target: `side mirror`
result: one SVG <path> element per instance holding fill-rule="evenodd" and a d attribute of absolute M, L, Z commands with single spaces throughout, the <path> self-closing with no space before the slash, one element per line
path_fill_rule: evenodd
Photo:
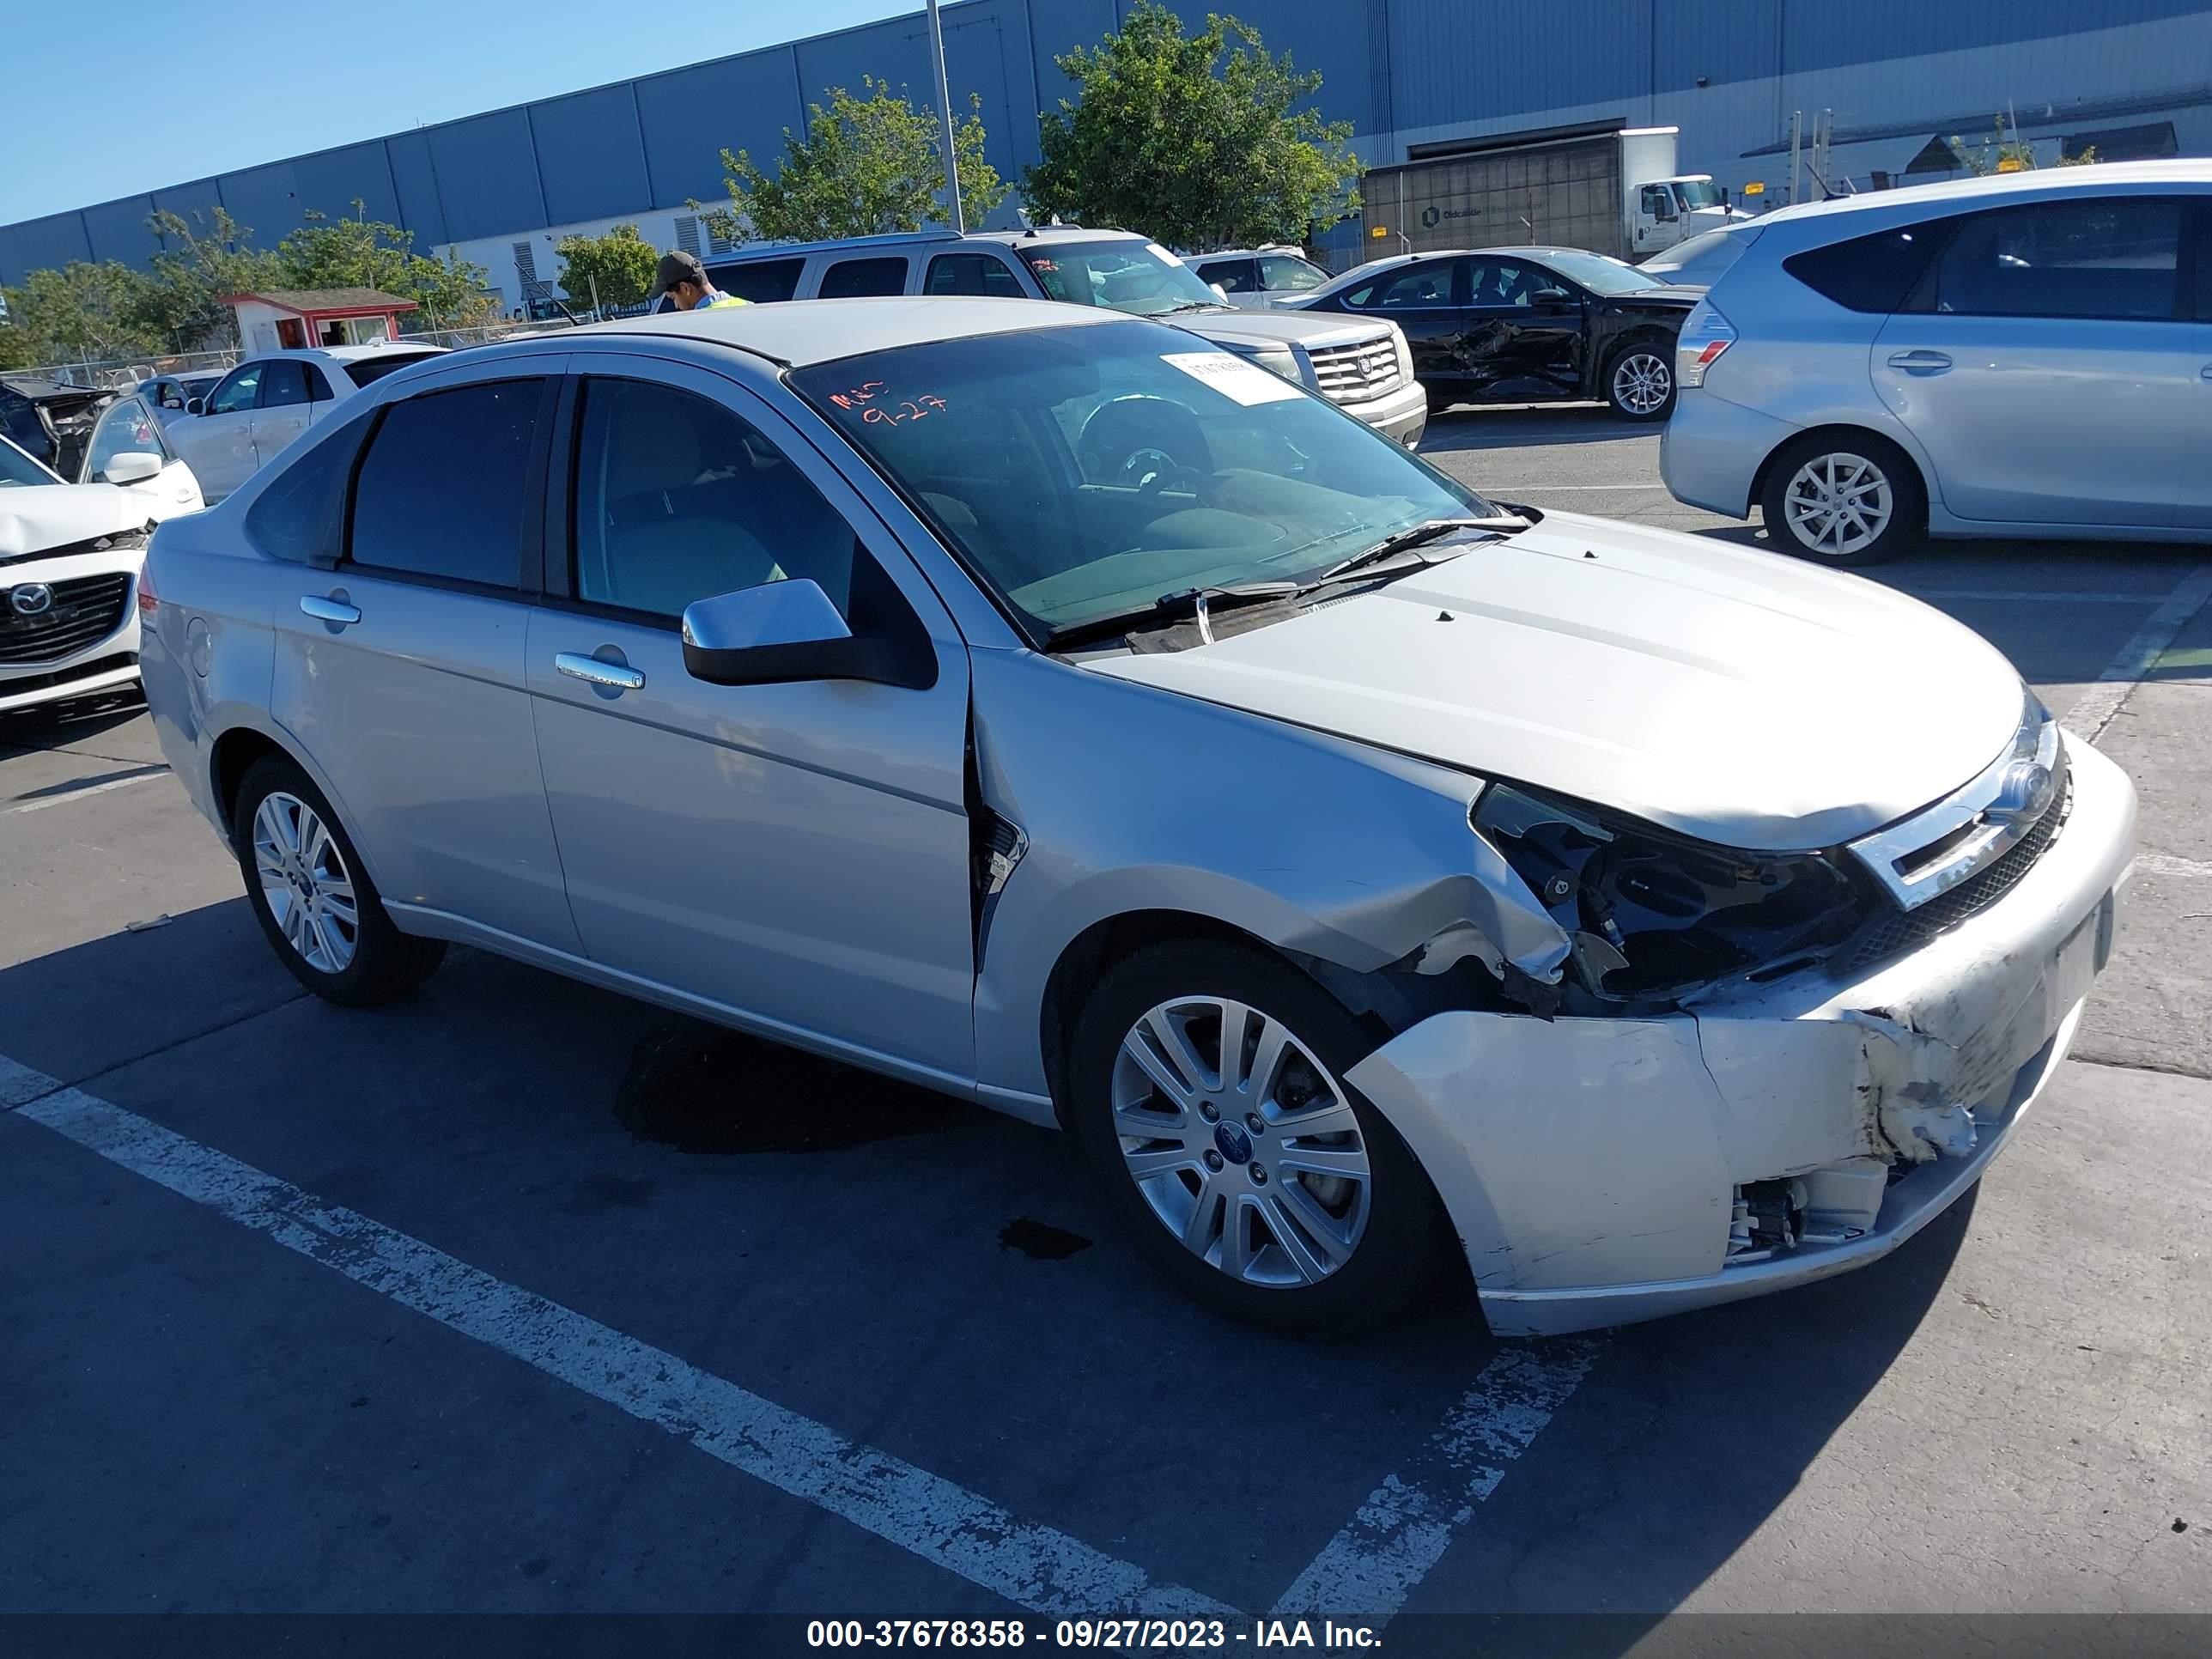
<path fill-rule="evenodd" d="M 110 458 L 101 475 L 105 482 L 115 485 L 126 485 L 138 483 L 157 477 L 164 465 L 161 455 L 149 452 L 118 452 Z"/>
<path fill-rule="evenodd" d="M 702 599 L 686 606 L 682 620 L 683 653 L 687 673 L 706 684 L 733 686 L 836 680 L 865 681 L 921 690 L 936 683 L 936 654 L 926 634 L 856 635 L 820 586 L 810 579 L 788 579 Z"/>
<path fill-rule="evenodd" d="M 205 399 L 200 397 L 194 397 L 187 400 L 185 408 L 185 412 L 191 415 L 198 416 L 205 413 Z"/>
<path fill-rule="evenodd" d="M 1566 291 L 1557 288 L 1543 288 L 1534 291 L 1531 296 L 1533 303 L 1552 305 L 1569 304 L 1572 298 Z"/>
<path fill-rule="evenodd" d="M 1222 303 L 1230 303 L 1230 297 L 1224 285 L 1218 282 L 1208 284 L 1212 292 Z"/>

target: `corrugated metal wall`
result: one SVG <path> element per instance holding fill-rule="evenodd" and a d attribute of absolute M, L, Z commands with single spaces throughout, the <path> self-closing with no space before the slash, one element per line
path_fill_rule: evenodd
<path fill-rule="evenodd" d="M 2188 0 L 1554 0 L 1510 6 L 1490 0 L 1238 0 L 1232 9 L 1303 66 L 1323 71 L 1322 111 L 1352 123 L 1370 161 L 1398 161 L 1408 143 L 1601 118 L 1683 126 L 1683 164 L 1733 184 L 1775 168 L 1754 153 L 1784 138 L 1790 109 L 1834 108 L 1844 129 L 1942 118 L 2014 100 L 2025 122 L 2048 107 L 2170 91 L 2172 106 L 2205 109 L 2201 148 L 2212 149 L 2212 4 Z M 424 247 L 722 199 L 723 147 L 771 156 L 826 88 L 874 75 L 925 99 L 931 73 L 920 12 L 849 29 L 0 228 L 0 282 L 76 258 L 146 259 L 155 246 L 143 222 L 156 205 L 200 215 L 220 204 L 268 246 L 316 211 L 337 217 L 358 198 L 369 216 L 408 226 Z M 1117 25 L 1128 0 L 962 0 L 944 9 L 955 103 L 981 96 L 991 162 L 1011 179 L 1037 156 L 1036 113 L 1069 92 L 1052 58 Z M 1173 0 L 1194 23 L 1224 0 Z"/>

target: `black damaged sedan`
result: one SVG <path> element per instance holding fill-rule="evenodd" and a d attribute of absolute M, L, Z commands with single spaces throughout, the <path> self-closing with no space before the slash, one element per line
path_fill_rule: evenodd
<path fill-rule="evenodd" d="M 1424 253 L 1377 260 L 1356 269 L 1297 301 L 1296 307 L 1385 317 L 1399 325 L 1411 345 L 1416 375 L 1427 389 L 1432 410 L 1470 402 L 1604 401 L 1626 420 L 1652 422 L 1665 418 L 1674 404 L 1674 356 L 1676 336 L 1703 289 L 1672 287 L 1620 261 L 1577 249 L 1498 248 Z"/>

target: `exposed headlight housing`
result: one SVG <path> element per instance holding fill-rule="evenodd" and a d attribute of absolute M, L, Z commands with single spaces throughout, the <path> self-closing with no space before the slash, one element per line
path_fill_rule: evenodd
<path fill-rule="evenodd" d="M 1238 355 L 1296 384 L 1305 386 L 1309 384 L 1304 373 L 1300 356 L 1292 346 L 1285 343 L 1261 345 L 1237 345 L 1228 348 Z"/>
<path fill-rule="evenodd" d="M 1869 896 L 1841 859 L 1827 852 L 1771 854 L 1711 846 L 1590 805 L 1494 784 L 1479 797 L 1470 814 L 1474 827 L 1506 861 L 1574 943 L 1566 971 L 1589 996 L 1607 1004 L 1662 1000 L 1736 976 L 1780 973 L 1814 959 L 1849 936 L 1868 914 Z"/>

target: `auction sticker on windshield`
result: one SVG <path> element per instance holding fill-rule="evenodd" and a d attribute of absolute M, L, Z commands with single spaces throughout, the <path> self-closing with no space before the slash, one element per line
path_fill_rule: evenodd
<path fill-rule="evenodd" d="M 1303 394 L 1300 388 L 1275 374 L 1224 351 L 1164 354 L 1163 361 L 1246 406 L 1297 398 Z"/>

